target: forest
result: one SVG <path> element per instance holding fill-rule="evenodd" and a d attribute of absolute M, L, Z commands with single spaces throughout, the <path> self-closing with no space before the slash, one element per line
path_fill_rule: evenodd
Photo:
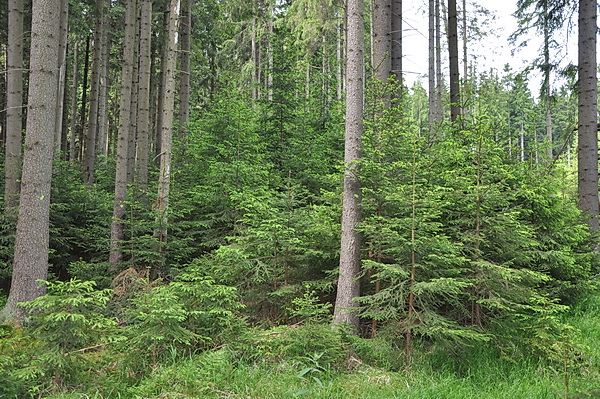
<path fill-rule="evenodd" d="M 0 398 L 490 398 L 600 398 L 599 200 L 598 196 L 597 1 L 515 0 L 513 14 L 518 28 L 509 37 L 510 49 L 527 53 L 527 67 L 518 69 L 503 59 L 486 68 L 477 54 L 498 39 L 489 22 L 496 17 L 480 0 L 130 0 L 0 0 L 0 144 L 0 355 Z M 428 40 L 426 66 L 419 72 L 405 65 L 415 29 Z M 565 61 L 566 37 L 577 38 L 576 60 Z M 413 26 L 407 10 L 419 12 L 426 26 Z"/>

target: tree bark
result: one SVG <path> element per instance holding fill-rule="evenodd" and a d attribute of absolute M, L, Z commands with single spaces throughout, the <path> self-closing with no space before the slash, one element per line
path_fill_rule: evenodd
<path fill-rule="evenodd" d="M 110 43 L 109 31 L 110 23 L 110 19 L 106 11 L 103 20 L 101 38 L 102 47 L 101 54 L 101 59 L 104 60 L 100 73 L 100 80 L 98 106 L 98 139 L 97 137 L 98 154 L 108 155 L 108 146 L 107 148 L 109 122 L 108 113 L 108 107 L 109 65 L 107 61 L 109 57 Z M 110 3 L 106 6 L 109 7 Z"/>
<path fill-rule="evenodd" d="M 189 121 L 190 84 L 191 74 L 190 60 L 191 50 L 191 37 L 192 15 L 191 0 L 183 0 L 181 7 L 181 33 L 180 74 L 180 87 L 179 126 L 178 137 L 180 141 L 184 139 Z"/>
<path fill-rule="evenodd" d="M 140 192 L 145 193 L 147 189 L 148 179 L 148 162 L 150 130 L 150 78 L 151 72 L 150 67 L 151 37 L 152 9 L 152 0 L 143 0 L 142 4 L 141 19 L 140 46 L 140 56 L 139 71 L 137 127 L 138 130 L 137 137 L 136 170 L 137 176 L 137 187 Z"/>
<path fill-rule="evenodd" d="M 71 99 L 70 110 L 71 114 L 70 119 L 69 153 L 69 159 L 71 163 L 75 162 L 76 156 L 76 145 L 77 123 L 77 98 L 78 76 L 78 43 L 75 42 L 73 53 L 73 64 L 70 95 Z"/>
<path fill-rule="evenodd" d="M 119 124 L 117 140 L 115 184 L 113 215 L 111 226 L 110 250 L 109 261 L 113 265 L 123 260 L 122 243 L 125 237 L 124 224 L 124 219 L 126 215 L 126 203 L 128 148 L 130 129 L 132 82 L 133 68 L 133 60 L 135 40 L 135 33 L 136 1 L 127 1 L 125 24 L 125 37 L 123 53 L 121 90 L 119 114 Z"/>
<path fill-rule="evenodd" d="M 93 184 L 94 176 L 94 169 L 96 157 L 96 144 L 98 133 L 98 117 L 99 105 L 100 79 L 102 64 L 108 60 L 101 60 L 102 46 L 102 34 L 104 18 L 104 0 L 96 0 L 95 5 L 96 9 L 95 24 L 93 36 L 93 44 L 92 67 L 90 91 L 90 102 L 89 119 L 86 139 L 84 164 L 85 172 L 84 181 L 88 186 Z"/>
<path fill-rule="evenodd" d="M 176 61 L 178 38 L 178 29 L 180 5 L 180 0 L 171 0 L 169 24 L 167 40 L 167 57 L 164 86 L 164 97 L 163 106 L 161 150 L 158 189 L 158 194 L 156 202 L 158 228 L 155 234 L 161 244 L 166 242 L 168 231 L 167 227 L 168 217 L 171 168 L 172 142 L 172 127 L 174 116 L 175 84 L 176 76 Z"/>
<path fill-rule="evenodd" d="M 89 69 L 90 49 L 91 41 L 91 37 L 89 34 L 86 39 L 86 43 L 84 59 L 84 65 L 82 85 L 81 106 L 80 116 L 79 137 L 78 160 L 82 161 L 84 159 L 85 147 L 85 137 L 87 118 L 88 85 Z"/>
<path fill-rule="evenodd" d="M 5 183 L 4 200 L 6 212 L 14 212 L 18 204 L 19 197 L 21 166 L 23 99 L 23 0 L 10 0 L 8 14 L 8 46 L 7 50 L 6 115 L 5 158 Z"/>
<path fill-rule="evenodd" d="M 449 54 L 450 76 L 450 92 L 451 114 L 451 121 L 456 122 L 460 115 L 460 99 L 459 95 L 460 85 L 459 67 L 458 46 L 457 21 L 457 13 L 456 0 L 448 0 L 448 40 Z"/>
<path fill-rule="evenodd" d="M 391 74 L 391 0 L 374 0 L 373 3 L 372 15 L 373 19 L 372 34 L 373 51 L 372 52 L 372 64 L 374 77 L 382 83 L 386 85 Z"/>
<path fill-rule="evenodd" d="M 47 0 L 39 0 L 33 3 L 32 16 L 30 63 L 27 122 L 19 212 L 16 233 L 12 280 L 9 296 L 2 317 L 14 323 L 20 323 L 26 315 L 25 311 L 18 303 L 35 299 L 45 293 L 45 286 L 39 284 L 38 280 L 46 280 L 48 270 L 49 230 L 49 217 L 56 105 L 61 99 L 57 99 L 59 77 L 57 67 L 59 60 L 58 32 L 60 24 L 60 9 L 55 2 Z"/>
<path fill-rule="evenodd" d="M 60 14 L 59 37 L 58 43 L 59 49 L 59 59 L 57 64 L 57 68 L 59 73 L 59 81 L 57 90 L 57 104 L 55 118 L 55 139 L 54 137 L 55 153 L 59 153 L 62 140 L 63 123 L 64 97 L 66 81 L 66 61 L 67 49 L 68 27 L 68 0 L 60 0 Z"/>
<path fill-rule="evenodd" d="M 436 48 L 435 43 L 436 36 L 435 23 L 435 0 L 429 0 L 429 33 L 428 38 L 429 42 L 428 47 L 429 52 L 428 57 L 429 61 L 428 63 L 429 71 L 428 75 L 429 107 L 428 117 L 430 130 L 432 130 L 436 124 L 437 117 L 436 98 L 436 86 L 437 78 L 435 70 L 436 61 L 435 52 Z"/>
<path fill-rule="evenodd" d="M 360 234 L 356 229 L 361 220 L 361 186 L 358 176 L 359 168 L 357 163 L 362 157 L 363 110 L 364 94 L 363 90 L 364 80 L 364 35 L 363 20 L 364 6 L 362 0 L 348 0 L 347 11 L 346 86 L 345 162 L 346 170 L 344 174 L 343 203 L 341 226 L 340 262 L 336 301 L 334 312 L 334 324 L 339 325 L 347 322 L 355 331 L 359 326 L 359 316 L 355 311 L 358 305 L 353 299 L 360 295 L 360 285 L 358 279 L 360 272 L 360 253 L 361 239 Z"/>
<path fill-rule="evenodd" d="M 597 0 L 579 0 L 578 56 L 578 148 L 578 182 L 579 208 L 586 213 L 588 217 L 587 222 L 592 232 L 598 231 L 599 202 L 598 197 L 598 149 L 597 116 L 597 57 L 596 53 L 597 31 Z"/>
<path fill-rule="evenodd" d="M 402 0 L 392 0 L 391 11 L 391 31 L 392 29 L 391 38 L 391 70 L 395 77 L 396 83 L 398 86 L 398 90 L 396 94 L 396 98 L 401 98 L 403 85 L 402 68 L 402 56 L 403 52 L 402 45 Z"/>
<path fill-rule="evenodd" d="M 435 0 L 435 65 L 436 63 L 435 72 L 436 81 L 435 90 L 435 119 L 437 123 L 441 123 L 443 119 L 442 92 L 443 84 L 441 50 L 441 25 L 440 2 L 441 0 Z"/>

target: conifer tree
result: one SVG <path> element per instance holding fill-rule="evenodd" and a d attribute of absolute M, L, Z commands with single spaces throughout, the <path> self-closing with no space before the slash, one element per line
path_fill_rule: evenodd
<path fill-rule="evenodd" d="M 25 316 L 25 309 L 17 305 L 21 302 L 33 300 L 45 293 L 45 286 L 39 285 L 39 280 L 46 280 L 48 271 L 49 229 L 50 196 L 54 142 L 55 117 L 57 102 L 63 100 L 57 98 L 59 78 L 57 68 L 59 58 L 58 33 L 60 26 L 60 9 L 54 2 L 41 0 L 33 3 L 27 123 L 19 212 L 17 225 L 11 289 L 6 305 L 2 312 L 4 317 L 10 321 L 20 323 Z"/>
<path fill-rule="evenodd" d="M 362 0 L 348 0 L 347 9 L 346 88 L 346 116 L 345 155 L 344 160 L 346 167 L 344 178 L 342 218 L 342 231 L 340 253 L 340 262 L 336 301 L 334 311 L 334 324 L 348 323 L 353 329 L 358 329 L 359 323 L 359 317 L 356 309 L 358 304 L 353 300 L 360 295 L 360 283 L 358 279 L 360 273 L 361 255 L 361 241 L 360 234 L 357 229 L 361 219 L 361 185 L 358 177 L 359 167 L 357 162 L 361 159 L 362 149 L 363 107 L 363 67 L 364 61 L 363 14 L 364 8 Z"/>

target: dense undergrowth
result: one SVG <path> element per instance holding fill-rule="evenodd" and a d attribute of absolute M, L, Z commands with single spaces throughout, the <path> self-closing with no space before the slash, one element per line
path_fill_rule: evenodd
<path fill-rule="evenodd" d="M 31 326 L 18 328 L 2 327 L 0 346 L 0 398 L 287 398 L 297 397 L 320 398 L 534 398 L 592 398 L 600 394 L 600 360 L 598 316 L 600 309 L 600 297 L 590 297 L 564 314 L 561 321 L 570 328 L 551 356 L 541 356 L 514 343 L 513 349 L 480 342 L 472 345 L 446 344 L 420 339 L 415 345 L 410 366 L 405 363 L 404 344 L 393 331 L 382 327 L 378 336 L 370 339 L 349 335 L 338 329 L 332 329 L 324 311 L 307 295 L 305 302 L 297 302 L 295 312 L 309 315 L 297 324 L 266 328 L 249 327 L 238 317 L 235 293 L 204 279 L 193 279 L 190 272 L 182 277 L 194 282 L 196 290 L 183 290 L 178 284 L 147 286 L 133 299 L 134 307 L 118 325 L 97 311 L 104 306 L 120 306 L 103 291 L 93 290 L 91 283 L 74 281 L 49 285 L 50 294 L 31 305 L 43 310 L 31 319 Z M 193 303 L 195 311 L 191 312 L 188 307 Z"/>

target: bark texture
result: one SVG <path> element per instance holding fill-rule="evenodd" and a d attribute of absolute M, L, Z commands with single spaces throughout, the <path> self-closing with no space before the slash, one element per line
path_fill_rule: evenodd
<path fill-rule="evenodd" d="M 2 315 L 7 319 L 18 324 L 26 315 L 24 309 L 16 304 L 20 302 L 30 301 L 45 293 L 45 286 L 39 284 L 37 280 L 46 280 L 48 270 L 49 226 L 50 193 L 52 173 L 52 161 L 54 144 L 55 114 L 58 101 L 63 100 L 57 98 L 59 75 L 57 68 L 59 57 L 58 35 L 60 22 L 60 7 L 56 7 L 56 2 L 48 0 L 39 0 L 33 3 L 32 16 L 31 46 L 27 121 L 19 213 L 17 225 L 12 279 L 10 293 Z"/>
<path fill-rule="evenodd" d="M 167 41 L 167 57 L 165 74 L 163 107 L 161 149 L 157 202 L 157 218 L 159 229 L 155 234 L 160 242 L 165 242 L 167 238 L 168 211 L 171 170 L 172 142 L 172 133 L 174 113 L 176 67 L 178 36 L 178 27 L 180 7 L 180 0 L 171 0 L 170 7 L 170 14 Z"/>
<path fill-rule="evenodd" d="M 340 324 L 347 323 L 357 331 L 359 324 L 359 317 L 355 311 L 358 305 L 353 299 L 360 295 L 360 284 L 358 279 L 360 272 L 360 256 L 361 238 L 359 233 L 356 229 L 361 220 L 361 187 L 358 175 L 359 170 L 357 162 L 362 157 L 363 108 L 364 96 L 363 88 L 364 82 L 363 72 L 364 68 L 364 35 L 363 20 L 364 8 L 362 0 L 348 0 L 347 7 L 346 92 L 345 158 L 346 170 L 344 176 L 343 199 L 339 274 L 335 307 L 334 312 L 334 324 Z"/>
<path fill-rule="evenodd" d="M 137 174 L 137 186 L 139 191 L 144 192 L 147 190 L 148 178 L 148 163 L 150 128 L 150 80 L 151 72 L 150 68 L 151 36 L 152 8 L 152 0 L 144 0 L 142 3 L 141 15 L 140 46 L 140 57 L 139 70 L 137 128 L 138 129 L 137 138 L 136 168 Z"/>
<path fill-rule="evenodd" d="M 456 0 L 448 0 L 448 38 L 449 54 L 450 76 L 450 91 L 451 113 L 451 121 L 453 122 L 457 121 L 460 115 L 460 100 L 459 96 L 460 84 L 459 67 L 458 44 L 457 21 L 457 9 Z"/>
<path fill-rule="evenodd" d="M 125 23 L 125 39 L 123 53 L 122 75 L 118 134 L 117 139 L 115 185 L 113 216 L 111 227 L 110 250 L 109 261 L 112 265 L 119 262 L 123 259 L 122 244 L 124 237 L 124 219 L 126 215 L 126 201 L 128 150 L 131 110 L 132 79 L 133 73 L 133 62 L 135 31 L 136 1 L 128 1 L 126 10 Z"/>
<path fill-rule="evenodd" d="M 8 5 L 8 32 L 6 98 L 7 109 L 6 114 L 5 165 L 5 208 L 7 212 L 13 211 L 18 204 L 19 184 L 21 165 L 23 98 L 23 0 L 9 0 Z"/>
<path fill-rule="evenodd" d="M 587 221 L 591 231 L 598 231 L 599 202 L 598 197 L 598 150 L 597 117 L 597 56 L 596 51 L 597 33 L 597 0 L 579 0 L 579 35 L 578 44 L 579 48 L 578 85 L 578 182 L 579 206 L 581 210 L 587 213 L 589 217 Z"/>

